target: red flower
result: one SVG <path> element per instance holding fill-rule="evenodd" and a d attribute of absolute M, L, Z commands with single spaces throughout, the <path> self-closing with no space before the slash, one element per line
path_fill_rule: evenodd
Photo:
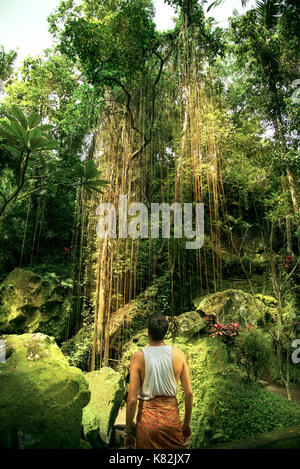
<path fill-rule="evenodd" d="M 239 324 L 237 323 L 233 323 L 231 324 L 235 329 L 239 328 Z"/>

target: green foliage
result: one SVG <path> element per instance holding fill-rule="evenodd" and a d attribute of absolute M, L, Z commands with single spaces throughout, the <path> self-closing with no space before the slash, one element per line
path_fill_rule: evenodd
<path fill-rule="evenodd" d="M 192 418 L 192 433 L 191 448 L 209 448 L 219 443 L 242 439 L 261 433 L 298 424 L 300 420 L 300 406 L 296 403 L 291 403 L 285 398 L 263 388 L 260 384 L 246 380 L 240 368 L 233 363 L 227 363 L 223 347 L 211 338 L 205 338 L 192 341 L 187 345 L 177 345 L 186 355 L 189 365 L 194 398 Z M 183 415 L 184 407 L 184 397 L 181 388 L 178 397 L 181 415 Z"/>
<path fill-rule="evenodd" d="M 203 386 L 204 396 L 203 403 L 193 419 L 196 429 L 193 441 L 193 448 L 208 447 L 217 443 L 241 439 L 260 433 L 266 432 L 275 429 L 299 424 L 300 420 L 299 405 L 289 402 L 281 396 L 275 395 L 271 392 L 254 383 L 245 383 L 238 374 L 227 370 L 212 380 L 207 380 Z"/>
<path fill-rule="evenodd" d="M 13 72 L 13 65 L 15 61 L 17 56 L 17 52 L 13 50 L 9 50 L 8 52 L 5 52 L 4 47 L 0 45 L 0 80 L 2 81 L 6 81 L 8 82 Z M 1 87 L 0 85 L 0 93 L 1 91 L 2 85 Z"/>
<path fill-rule="evenodd" d="M 12 153 L 14 157 L 19 157 L 21 152 L 29 152 L 33 153 L 41 150 L 50 149 L 57 149 L 57 142 L 46 138 L 45 132 L 53 129 L 53 125 L 40 125 L 41 120 L 41 116 L 35 113 L 26 118 L 22 110 L 14 104 L 9 112 L 4 113 L 7 119 L 0 122 L 0 136 L 8 141 L 9 145 L 3 145 L 3 147 Z"/>
<path fill-rule="evenodd" d="M 214 322 L 214 319 L 211 315 L 204 319 L 206 319 L 210 325 L 211 329 L 210 328 L 211 338 L 217 338 L 225 345 L 227 352 L 228 360 L 231 360 L 231 353 L 235 346 L 237 338 L 240 332 L 240 326 L 238 323 L 222 324 Z"/>
<path fill-rule="evenodd" d="M 102 188 L 109 182 L 99 178 L 100 172 L 93 160 L 85 162 L 85 165 L 78 163 L 73 167 L 73 171 L 68 171 L 59 167 L 56 162 L 54 154 L 48 156 L 48 160 L 44 157 L 45 151 L 58 150 L 58 145 L 57 141 L 47 138 L 45 133 L 52 129 L 52 125 L 41 124 L 41 116 L 35 113 L 30 114 L 27 118 L 19 106 L 13 105 L 10 112 L 5 112 L 6 120 L 0 121 L 0 135 L 7 143 L 2 144 L 2 147 L 11 154 L 11 159 L 16 160 L 15 177 L 16 188 L 11 194 L 5 194 L 5 188 L 0 192 L 2 199 L 2 206 L 0 206 L 0 216 L 9 204 L 17 199 L 24 188 L 26 197 L 26 191 L 31 194 L 29 181 L 39 180 L 38 187 L 32 191 L 34 192 L 46 190 L 55 196 L 59 186 L 74 187 L 80 185 L 85 187 L 89 191 L 93 190 L 102 194 Z"/>
<path fill-rule="evenodd" d="M 269 337 L 261 330 L 253 326 L 249 325 L 248 329 L 243 330 L 236 341 L 235 354 L 238 362 L 241 367 L 245 367 L 248 379 L 253 379 L 256 381 L 269 368 L 271 361 L 273 352 Z"/>
<path fill-rule="evenodd" d="M 118 0 L 106 0 L 100 3 L 93 1 L 84 1 L 78 6 L 71 2 L 63 2 L 55 13 L 49 16 L 50 32 L 60 37 L 60 50 L 75 61 L 79 58 L 82 66 L 90 82 L 97 83 L 100 87 L 106 83 L 111 84 L 115 83 L 119 86 L 139 79 L 145 70 L 145 65 L 155 47 L 156 38 L 155 31 L 155 26 L 152 19 L 153 15 L 152 3 L 148 0 L 137 0 L 125 2 Z"/>
<path fill-rule="evenodd" d="M 151 314 L 158 313 L 165 315 L 171 315 L 171 300 L 170 277 L 168 272 L 164 276 L 155 278 L 153 284 L 146 289 L 136 299 L 134 307 L 135 311 L 134 316 L 134 320 L 132 321 L 131 328 L 135 331 L 145 328 L 145 318 L 149 317 Z"/>

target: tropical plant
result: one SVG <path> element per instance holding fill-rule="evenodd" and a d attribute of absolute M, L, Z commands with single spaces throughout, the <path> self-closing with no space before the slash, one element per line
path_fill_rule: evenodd
<path fill-rule="evenodd" d="M 84 186 L 88 191 L 92 190 L 102 193 L 102 189 L 109 182 L 99 178 L 100 173 L 93 160 L 89 161 L 84 165 L 78 163 L 74 166 L 73 171 L 67 171 L 56 165 L 55 154 L 50 152 L 57 150 L 58 146 L 56 141 L 48 137 L 48 132 L 54 128 L 51 124 L 41 124 L 41 116 L 35 113 L 26 117 L 22 110 L 14 104 L 9 112 L 5 112 L 6 119 L 2 119 L 0 123 L 0 136 L 3 140 L 1 147 L 11 155 L 7 165 L 12 169 L 13 175 L 10 181 L 4 179 L 1 183 L 0 195 L 2 200 L 0 208 L 0 216 L 4 214 L 9 205 L 20 198 L 25 198 L 29 195 L 43 191 L 48 191 L 55 196 L 59 186 L 69 187 Z"/>
<path fill-rule="evenodd" d="M 272 354 L 272 348 L 270 342 L 270 338 L 258 328 L 249 324 L 248 327 L 243 330 L 236 341 L 235 353 L 238 364 L 246 369 L 248 380 L 254 379 L 255 382 L 268 368 L 271 362 Z"/>

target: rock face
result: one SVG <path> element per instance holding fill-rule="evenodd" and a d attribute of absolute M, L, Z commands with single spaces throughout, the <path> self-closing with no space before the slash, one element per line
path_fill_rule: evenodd
<path fill-rule="evenodd" d="M 197 311 L 204 313 L 206 315 L 214 315 L 219 322 L 237 322 L 243 325 L 250 323 L 255 324 L 260 320 L 271 318 L 275 315 L 275 310 L 266 305 L 257 298 L 255 298 L 251 295 L 240 290 L 229 289 L 224 291 L 208 295 L 202 299 L 197 308 Z"/>
<path fill-rule="evenodd" d="M 98 415 L 92 407 L 86 407 L 83 412 L 82 425 L 83 434 L 86 442 L 87 442 L 94 448 L 100 448 L 104 446 L 99 439 L 100 424 Z"/>
<path fill-rule="evenodd" d="M 93 324 L 87 324 L 82 327 L 73 337 L 66 342 L 61 343 L 61 349 L 64 355 L 68 356 L 69 363 L 73 366 L 77 367 L 84 371 L 88 371 L 90 356 L 92 352 L 93 336 L 94 335 L 93 328 Z"/>
<path fill-rule="evenodd" d="M 95 430 L 99 432 L 100 439 L 107 445 L 109 444 L 114 423 L 125 394 L 125 382 L 121 374 L 108 367 L 104 367 L 99 370 L 90 372 L 85 374 L 91 393 L 91 399 L 88 405 L 83 411 L 83 431 L 89 441 L 92 445 L 95 441 Z M 97 415 L 98 423 L 94 420 Z"/>
<path fill-rule="evenodd" d="M 182 314 L 175 318 L 175 335 L 176 339 L 182 342 L 188 342 L 191 338 L 200 333 L 200 331 L 204 330 L 207 326 L 206 322 L 200 315 L 197 311 L 187 312 Z"/>
<path fill-rule="evenodd" d="M 9 335 L 0 337 L 6 343 L 6 361 L 0 364 L 0 448 L 7 448 L 62 449 L 79 448 L 80 442 L 82 408 L 88 404 L 90 397 L 87 383 L 81 370 L 70 366 L 52 337 L 37 333 L 39 334 Z"/>
<path fill-rule="evenodd" d="M 16 334 L 39 332 L 53 336 L 59 341 L 63 340 L 68 323 L 72 321 L 72 311 L 71 304 L 68 294 L 68 284 L 62 285 L 54 274 L 43 277 L 27 270 L 16 268 L 7 277 L 0 287 L 0 333 L 18 333 Z"/>

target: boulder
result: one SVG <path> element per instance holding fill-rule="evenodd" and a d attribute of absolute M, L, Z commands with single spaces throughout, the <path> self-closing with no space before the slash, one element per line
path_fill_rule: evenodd
<path fill-rule="evenodd" d="M 97 427 L 94 416 L 97 416 L 99 427 L 99 435 L 101 440 L 107 445 L 109 444 L 114 424 L 120 407 L 124 398 L 125 392 L 125 382 L 121 374 L 108 367 L 104 367 L 99 370 L 90 372 L 85 374 L 91 393 L 91 399 L 88 405 L 83 412 L 84 432 L 88 433 L 90 428 L 92 432 Z"/>
<path fill-rule="evenodd" d="M 205 296 L 198 305 L 197 310 L 202 315 L 215 316 L 217 321 L 224 323 L 236 322 L 242 325 L 250 324 L 257 324 L 258 321 L 274 317 L 276 310 L 266 305 L 257 298 L 255 298 L 250 294 L 246 293 L 241 290 L 229 289 L 224 291 Z"/>
<path fill-rule="evenodd" d="M 6 359 L 0 366 L 1 385 L 0 390 L 0 448 L 63 449 L 79 448 L 81 431 L 82 409 L 88 404 L 90 397 L 87 383 L 81 370 L 71 367 L 52 337 L 37 333 L 38 334 L 6 335 L 1 337 L 5 344 L 6 352 Z"/>
<path fill-rule="evenodd" d="M 71 285 L 67 282 L 60 281 L 55 274 L 48 274 L 43 277 L 31 271 L 19 268 L 16 268 L 9 274 L 0 287 L 0 333 L 18 333 L 16 334 L 39 332 L 55 337 L 59 341 L 63 340 L 68 327 L 72 322 L 72 311 L 71 302 L 68 292 Z"/>
<path fill-rule="evenodd" d="M 86 407 L 83 411 L 82 426 L 82 430 L 85 440 L 90 444 L 92 448 L 101 448 L 104 446 L 101 442 L 99 437 L 100 425 L 99 418 L 95 410 L 91 407 Z"/>
<path fill-rule="evenodd" d="M 187 342 L 193 337 L 199 333 L 206 328 L 207 324 L 205 320 L 200 316 L 199 312 L 195 311 L 190 311 L 192 312 L 187 312 L 180 315 L 176 317 L 174 317 L 174 321 L 175 337 L 177 341 L 179 340 L 182 342 Z"/>
<path fill-rule="evenodd" d="M 94 332 L 94 324 L 84 324 L 74 336 L 67 341 L 61 344 L 61 349 L 64 355 L 66 355 L 71 365 L 79 368 L 84 371 L 88 371 L 90 359 L 92 353 L 92 349 Z"/>
<path fill-rule="evenodd" d="M 255 297 L 256 298 L 265 304 L 265 305 L 270 307 L 273 308 L 277 306 L 278 302 L 274 297 L 267 295 L 260 294 L 256 294 Z"/>

